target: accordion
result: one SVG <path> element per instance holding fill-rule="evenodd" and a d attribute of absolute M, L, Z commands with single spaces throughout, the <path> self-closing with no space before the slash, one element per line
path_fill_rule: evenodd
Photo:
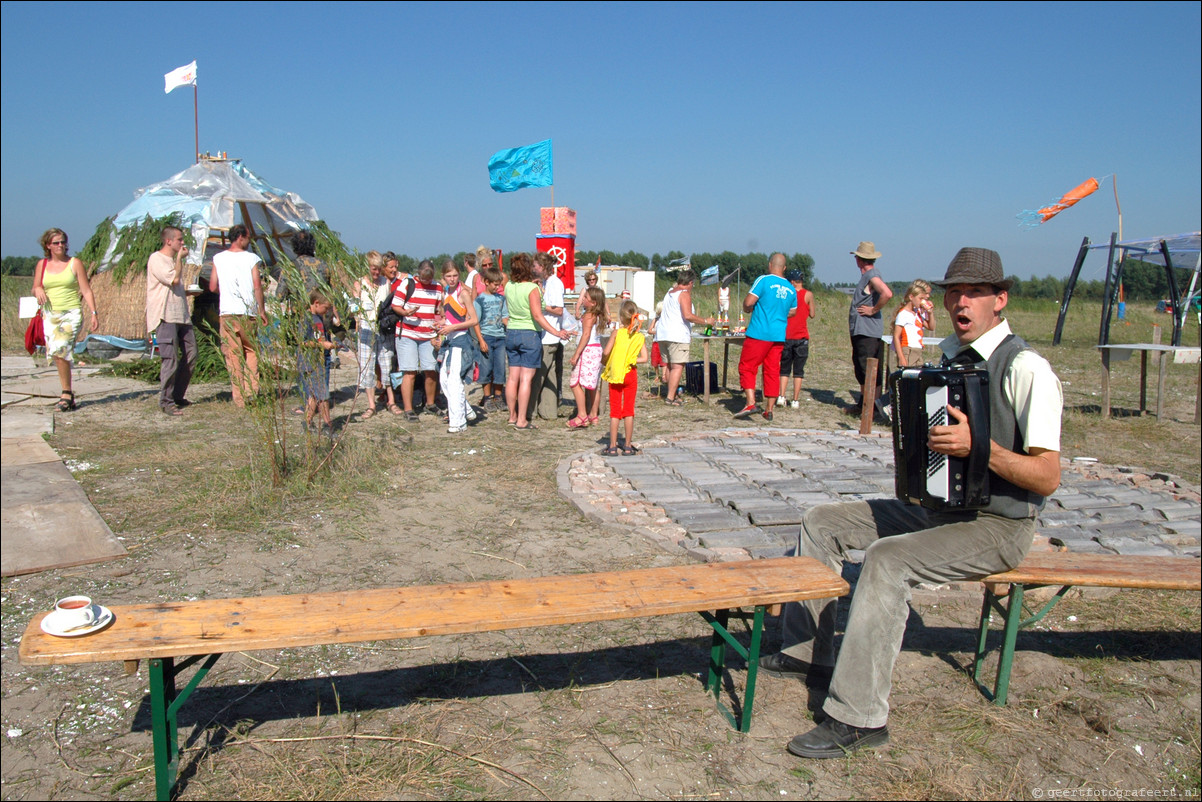
<path fill-rule="evenodd" d="M 890 378 L 896 475 L 895 486 L 897 498 L 933 510 L 975 510 L 987 506 L 990 500 L 988 470 L 990 446 L 989 385 L 988 370 L 959 366 L 927 366 L 896 371 Z M 950 404 L 965 414 L 973 435 L 971 453 L 965 458 L 950 457 L 930 450 L 927 445 L 929 428 L 949 424 L 947 408 Z"/>

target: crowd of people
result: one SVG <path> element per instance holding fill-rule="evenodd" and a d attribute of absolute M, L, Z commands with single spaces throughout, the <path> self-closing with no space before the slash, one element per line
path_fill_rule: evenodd
<path fill-rule="evenodd" d="M 365 272 L 347 287 L 333 286 L 330 268 L 316 256 L 316 239 L 304 230 L 291 237 L 295 270 L 275 287 L 278 299 L 301 310 L 297 367 L 306 420 L 329 422 L 329 376 L 343 343 L 338 335 L 352 328 L 366 421 L 382 410 L 414 423 L 425 413 L 442 415 L 449 433 L 462 433 L 479 415 L 466 398 L 469 383 L 481 384 L 480 410 L 506 414 L 510 427 L 525 432 L 559 416 L 566 344 L 570 347 L 568 391 L 576 406 L 566 425 L 577 430 L 599 424 L 603 396 L 600 387 L 613 333 L 629 325 L 611 309 L 596 272 L 589 271 L 574 306 L 568 308 L 563 284 L 550 253 L 514 253 L 503 272 L 493 251 L 484 246 L 438 267 L 426 259 L 410 274 L 401 271 L 396 253 L 369 251 Z M 772 421 L 775 407 L 798 407 L 809 349 L 808 321 L 815 316 L 814 299 L 797 269 L 787 270 L 785 254 L 775 253 L 742 302 L 742 311 L 750 316 L 739 364 L 739 381 L 747 402 L 733 417 Z M 259 328 L 269 323 L 263 266 L 245 226 L 236 224 L 228 231 L 228 248 L 214 255 L 208 289 L 217 295 L 221 350 L 231 379 L 232 403 L 242 408 L 259 393 Z M 166 415 L 181 416 L 197 350 L 187 296 L 201 293 L 199 286 L 186 287 L 184 233 L 176 227 L 164 228 L 161 248 L 148 259 L 146 321 L 162 359 L 158 403 Z M 87 303 L 89 330 L 96 331 L 100 318 L 83 263 L 67 254 L 67 234 L 54 227 L 40 238 L 45 256 L 35 270 L 34 293 L 46 313 L 47 353 L 54 359 L 62 382 L 61 411 L 75 408 L 69 367 Z M 692 296 L 698 276 L 685 266 L 647 321 L 635 309 L 631 314 L 644 325 L 659 383 L 642 395 L 674 407 L 684 403 L 684 370 L 691 359 L 692 328 L 729 320 L 729 287 L 715 317 L 698 316 Z M 881 255 L 869 240 L 852 251 L 860 275 L 848 313 L 856 388 L 865 385 L 869 357 L 880 358 L 885 331 L 881 312 L 893 295 L 874 264 Z M 899 366 L 922 364 L 922 337 L 935 329 L 930 283 L 919 280 L 909 286 L 893 320 L 891 345 Z M 333 310 L 345 299 L 353 311 L 354 325 L 343 328 Z M 756 401 L 762 374 L 763 407 Z"/>

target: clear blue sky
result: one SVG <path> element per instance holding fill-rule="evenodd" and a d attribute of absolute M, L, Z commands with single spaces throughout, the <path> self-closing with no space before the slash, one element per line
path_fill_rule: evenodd
<path fill-rule="evenodd" d="M 198 60 L 201 150 L 230 152 L 269 182 L 302 195 L 355 249 L 390 249 L 420 257 L 488 245 L 508 250 L 533 250 L 540 206 L 551 204 L 549 188 L 494 194 L 487 182 L 486 160 L 499 149 L 553 139 L 556 203 L 578 209 L 578 249 L 644 252 L 805 251 L 815 258 L 818 278 L 831 282 L 854 276 L 850 252 L 861 239 L 876 241 L 888 280 L 938 276 L 963 244 L 996 248 L 1010 274 L 1065 275 L 1083 236 L 1102 242 L 1118 226 L 1112 184 L 1034 231 L 1018 229 L 1015 213 L 1046 204 L 1088 178 L 1117 174 L 1126 237 L 1147 237 L 1199 229 L 1200 223 L 1200 3 L 810 4 L 383 4 L 328 3 L 86 4 L 2 3 L 2 255 L 35 255 L 40 232 L 57 224 L 81 247 L 100 220 L 126 206 L 136 188 L 164 179 L 192 164 L 193 124 L 191 89 L 163 93 L 163 73 Z"/>

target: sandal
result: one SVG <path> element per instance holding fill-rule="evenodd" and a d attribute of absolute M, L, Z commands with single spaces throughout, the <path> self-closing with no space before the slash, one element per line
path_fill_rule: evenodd
<path fill-rule="evenodd" d="M 567 427 L 570 429 L 576 429 L 585 428 L 590 425 L 589 418 L 577 416 L 570 419 L 567 423 Z"/>
<path fill-rule="evenodd" d="M 63 412 L 76 410 L 77 406 L 75 402 L 75 396 L 72 390 L 62 390 L 60 398 L 56 404 L 54 409 Z"/>
<path fill-rule="evenodd" d="M 403 411 L 397 404 L 393 403 L 387 406 L 388 411 L 395 415 L 399 416 L 403 415 Z"/>
<path fill-rule="evenodd" d="M 669 406 L 679 407 L 684 405 L 684 402 L 678 398 L 674 399 L 666 399 L 664 403 Z"/>
<path fill-rule="evenodd" d="M 614 446 L 610 446 L 602 450 L 601 454 L 604 456 L 619 456 L 622 452 L 618 447 Z"/>
<path fill-rule="evenodd" d="M 375 415 L 376 411 L 374 408 L 367 408 L 361 415 L 361 420 L 365 420 L 369 419 Z"/>
<path fill-rule="evenodd" d="M 642 453 L 640 448 L 631 444 L 620 449 L 623 456 L 634 456 L 638 455 Z"/>
<path fill-rule="evenodd" d="M 518 431 L 527 431 L 536 430 L 540 428 L 531 422 L 529 422 L 524 426 L 513 424 L 513 428 Z"/>
<path fill-rule="evenodd" d="M 587 419 L 589 425 L 593 425 L 599 420 L 599 416 L 589 416 Z"/>

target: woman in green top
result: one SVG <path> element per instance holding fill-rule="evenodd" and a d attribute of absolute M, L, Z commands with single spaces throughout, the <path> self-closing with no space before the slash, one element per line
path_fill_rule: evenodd
<path fill-rule="evenodd" d="M 506 337 L 506 350 L 509 366 L 506 388 L 506 398 L 509 415 L 508 425 L 526 431 L 537 428 L 526 418 L 533 376 L 542 363 L 542 340 L 540 329 L 564 339 L 568 337 L 567 333 L 555 328 L 542 314 L 542 299 L 539 285 L 533 281 L 532 259 L 527 253 L 517 253 L 511 261 L 511 278 L 504 288 L 509 311 L 509 321 Z"/>
<path fill-rule="evenodd" d="M 62 392 L 56 407 L 59 411 L 69 411 L 76 408 L 71 372 L 75 344 L 82 326 L 81 298 L 90 309 L 89 332 L 97 331 L 99 323 L 97 308 L 84 266 L 79 259 L 68 255 L 68 237 L 60 228 L 50 228 L 39 238 L 45 258 L 39 262 L 35 270 L 33 290 L 38 303 L 42 306 L 47 355 L 53 358 L 59 375 Z"/>

